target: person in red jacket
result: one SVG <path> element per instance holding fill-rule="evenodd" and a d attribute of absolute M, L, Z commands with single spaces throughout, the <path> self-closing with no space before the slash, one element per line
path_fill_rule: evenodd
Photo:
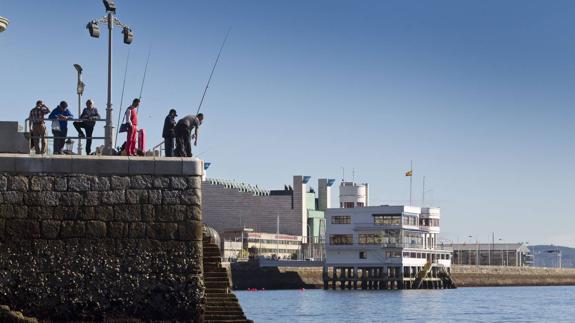
<path fill-rule="evenodd" d="M 136 98 L 133 102 L 131 106 L 127 108 L 125 115 L 125 119 L 129 126 L 127 133 L 126 152 L 128 156 L 136 156 L 136 144 L 138 128 L 137 129 L 138 122 L 137 111 L 138 105 L 139 107 L 140 100 Z"/>

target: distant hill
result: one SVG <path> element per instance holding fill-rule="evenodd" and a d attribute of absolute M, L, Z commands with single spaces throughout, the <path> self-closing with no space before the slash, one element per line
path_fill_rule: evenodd
<path fill-rule="evenodd" d="M 559 250 L 561 253 L 561 262 L 563 268 L 575 268 L 575 248 L 564 247 L 560 246 L 548 245 L 537 245 L 533 246 L 528 246 L 534 255 L 534 266 L 541 267 L 557 267 L 558 256 L 555 250 Z"/>

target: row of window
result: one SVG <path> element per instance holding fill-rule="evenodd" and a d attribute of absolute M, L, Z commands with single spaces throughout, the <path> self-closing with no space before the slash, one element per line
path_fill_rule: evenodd
<path fill-rule="evenodd" d="M 253 243 L 270 244 L 289 245 L 296 245 L 298 246 L 302 243 L 296 240 L 275 240 L 252 238 L 245 239 L 249 242 Z"/>
<path fill-rule="evenodd" d="M 427 226 L 438 227 L 439 225 L 439 219 L 420 219 L 420 225 L 423 226 Z"/>
<path fill-rule="evenodd" d="M 404 258 L 413 258 L 426 259 L 430 255 L 435 259 L 447 260 L 451 259 L 449 254 L 433 254 L 414 252 L 404 252 L 403 255 Z"/>
<path fill-rule="evenodd" d="M 373 214 L 373 218 L 374 224 L 379 225 L 396 225 L 398 226 L 402 224 L 404 225 L 415 226 L 421 225 L 422 226 L 428 226 L 439 227 L 439 219 L 420 219 L 415 215 L 388 214 Z M 351 224 L 351 216 L 347 215 L 339 215 L 335 216 L 332 216 L 331 224 Z"/>
<path fill-rule="evenodd" d="M 345 216 L 332 216 L 332 224 L 351 224 L 351 216 L 343 215 Z"/>
<path fill-rule="evenodd" d="M 366 205 L 362 202 L 357 202 L 355 205 L 354 202 L 340 202 L 340 208 L 352 208 L 359 207 L 357 208 L 363 207 Z"/>
<path fill-rule="evenodd" d="M 404 258 L 415 258 L 426 259 L 430 257 L 434 259 L 449 260 L 451 255 L 447 254 L 436 254 L 420 253 L 408 252 L 404 252 L 403 255 Z M 387 259 L 388 258 L 401 258 L 402 254 L 400 251 L 386 251 L 385 255 Z M 360 251 L 359 254 L 359 258 L 362 259 L 367 259 L 367 252 L 365 251 Z"/>
<path fill-rule="evenodd" d="M 420 233 L 401 230 L 395 230 L 389 229 L 387 230 L 383 230 L 378 233 L 362 233 L 358 234 L 358 243 L 361 245 L 370 245 L 393 244 L 400 244 L 404 246 L 419 247 L 423 246 L 423 238 Z M 353 245 L 353 234 L 334 234 L 330 236 L 330 245 Z"/>

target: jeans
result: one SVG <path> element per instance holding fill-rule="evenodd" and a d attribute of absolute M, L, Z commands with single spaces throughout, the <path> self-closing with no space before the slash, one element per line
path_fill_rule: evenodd
<path fill-rule="evenodd" d="M 74 122 L 73 124 L 76 129 L 81 137 L 81 134 L 83 134 L 82 129 L 83 128 L 85 129 L 86 143 L 86 153 L 88 156 L 91 152 L 92 137 L 94 126 L 95 125 L 87 122 Z"/>
<path fill-rule="evenodd" d="M 62 151 L 64 147 L 67 135 L 67 129 L 64 129 L 59 131 L 55 130 L 52 130 L 53 135 L 55 138 L 54 137 L 53 152 L 55 154 L 62 154 Z"/>
<path fill-rule="evenodd" d="M 191 146 L 190 142 L 191 138 L 191 131 L 185 126 L 177 126 L 175 130 L 176 136 L 176 149 L 175 154 L 179 157 L 192 157 Z"/>
<path fill-rule="evenodd" d="M 173 157 L 174 155 L 174 149 L 175 139 L 174 137 L 170 137 L 168 138 L 164 138 L 165 154 L 166 157 Z"/>

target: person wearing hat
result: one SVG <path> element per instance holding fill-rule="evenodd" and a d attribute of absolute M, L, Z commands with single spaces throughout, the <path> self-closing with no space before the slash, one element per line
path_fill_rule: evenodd
<path fill-rule="evenodd" d="M 174 157 L 175 130 L 177 113 L 175 109 L 171 109 L 165 119 L 162 136 L 164 138 L 165 154 L 166 157 Z"/>
<path fill-rule="evenodd" d="M 47 145 L 45 137 L 46 135 L 46 127 L 44 119 L 46 115 L 50 113 L 50 109 L 44 104 L 42 100 L 38 100 L 35 107 L 30 111 L 29 117 L 29 121 L 32 146 L 35 150 L 35 154 L 42 154 L 46 153 L 46 145 Z"/>
<path fill-rule="evenodd" d="M 86 103 L 86 107 L 83 111 L 80 117 L 81 121 L 77 121 L 72 124 L 78 132 L 78 136 L 81 138 L 86 138 L 86 154 L 90 156 L 91 152 L 92 136 L 95 124 L 95 120 L 102 119 L 97 109 L 94 105 L 93 101 L 90 98 Z M 83 133 L 82 128 L 86 129 L 85 130 L 86 134 Z"/>
<path fill-rule="evenodd" d="M 73 118 L 73 114 L 68 109 L 68 105 L 66 101 L 61 101 L 59 105 L 51 112 L 48 118 L 53 120 L 52 125 L 52 132 L 54 137 L 53 146 L 53 154 L 61 154 L 64 147 L 67 135 L 67 120 Z"/>

